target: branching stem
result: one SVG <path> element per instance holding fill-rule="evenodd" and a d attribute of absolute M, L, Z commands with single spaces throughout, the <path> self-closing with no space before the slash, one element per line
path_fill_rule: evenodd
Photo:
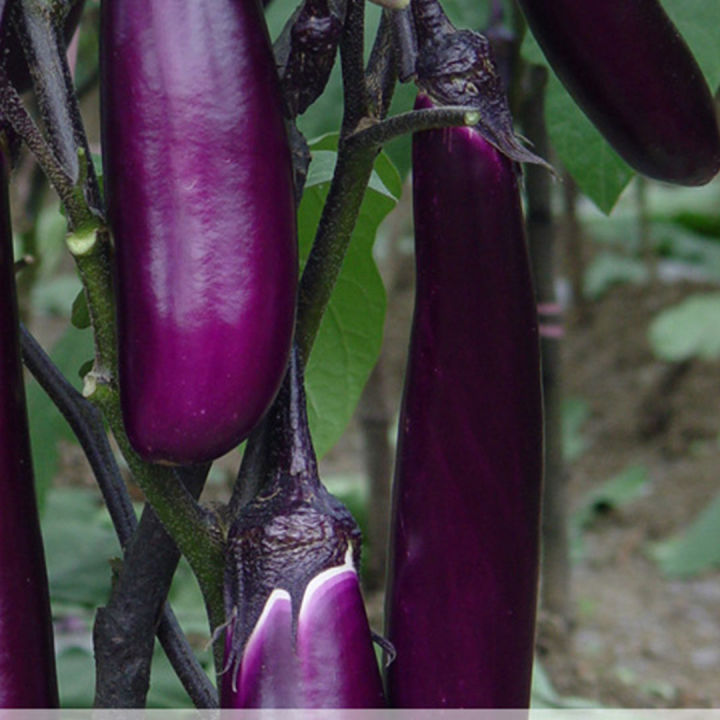
<path fill-rule="evenodd" d="M 480 118 L 478 112 L 472 108 L 461 106 L 445 106 L 411 111 L 394 116 L 369 127 L 357 131 L 348 137 L 347 143 L 355 149 L 359 147 L 378 148 L 391 140 L 404 134 L 447 127 L 470 126 L 477 124 Z"/>

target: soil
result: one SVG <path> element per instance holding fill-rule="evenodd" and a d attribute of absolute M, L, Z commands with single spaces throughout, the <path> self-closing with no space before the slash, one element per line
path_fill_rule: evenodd
<path fill-rule="evenodd" d="M 573 628 L 569 638 L 555 632 L 541 614 L 538 650 L 558 692 L 592 698 L 610 706 L 645 707 L 720 707 L 720 572 L 711 570 L 686 580 L 666 579 L 647 554 L 648 544 L 681 532 L 720 491 L 720 362 L 693 361 L 679 365 L 657 361 L 646 338 L 649 322 L 662 309 L 706 288 L 685 283 L 618 287 L 591 307 L 591 314 L 584 322 L 570 321 L 563 347 L 564 395 L 582 397 L 590 406 L 590 416 L 582 431 L 589 447 L 569 468 L 570 512 L 580 507 L 590 491 L 632 463 L 646 467 L 649 478 L 643 497 L 610 512 L 584 534 L 584 555 L 572 565 Z"/>

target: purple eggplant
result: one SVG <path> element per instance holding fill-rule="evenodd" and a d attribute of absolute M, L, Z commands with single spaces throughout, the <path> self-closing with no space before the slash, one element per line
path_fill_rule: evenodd
<path fill-rule="evenodd" d="M 357 576 L 360 541 L 359 530 L 349 511 L 321 485 L 309 434 L 301 375 L 295 353 L 288 374 L 272 415 L 265 476 L 259 495 L 242 509 L 231 527 L 228 540 L 226 583 L 226 609 L 229 622 L 226 645 L 226 667 L 222 678 L 221 707 L 232 708 L 367 708 L 384 707 L 383 690 Z"/>
<path fill-rule="evenodd" d="M 325 88 L 334 64 L 346 14 L 347 0 L 305 0 L 288 21 L 274 46 L 275 56 L 280 73 L 283 92 L 291 118 L 301 114 L 318 98 Z"/>
<path fill-rule="evenodd" d="M 297 279 L 297 246 L 291 160 L 277 75 L 261 8 L 257 2 L 177 0 L 103 0 L 101 42 L 103 158 L 109 215 L 116 245 L 120 388 L 126 430 L 136 451 L 146 460 L 187 464 L 212 460 L 242 441 L 263 416 L 280 387 L 287 362 L 294 323 Z"/>
<path fill-rule="evenodd" d="M 685 185 L 701 185 L 712 179 L 720 168 L 720 137 L 711 93 L 693 55 L 657 0 L 610 0 L 582 2 L 575 0 L 520 0 L 520 4 L 535 37 L 559 78 L 581 108 L 616 150 L 633 168 L 652 178 Z"/>
<path fill-rule="evenodd" d="M 393 518 L 387 602 L 387 636 L 397 653 L 387 672 L 389 705 L 396 708 L 517 708 L 528 707 L 533 650 L 539 538 L 539 518 L 542 466 L 542 412 L 538 328 L 518 187 L 517 166 L 469 127 L 420 132 L 413 137 L 413 188 L 417 279 L 415 307 L 401 415 L 393 497 Z M 420 95 L 415 107 L 431 107 L 429 99 Z"/>
<path fill-rule="evenodd" d="M 58 701 L 48 584 L 36 505 L 22 370 L 19 348 L 18 314 L 16 301 L 12 242 L 7 187 L 8 164 L 3 145 L 4 140 L 0 132 L 0 289 L 2 293 L 0 304 L 0 708 L 58 708 Z"/>

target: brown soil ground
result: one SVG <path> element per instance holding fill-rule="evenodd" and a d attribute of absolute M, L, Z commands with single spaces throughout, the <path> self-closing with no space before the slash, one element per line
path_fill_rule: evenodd
<path fill-rule="evenodd" d="M 544 660 L 558 691 L 590 697 L 609 705 L 659 707 L 720 707 L 720 572 L 711 570 L 685 581 L 665 579 L 647 555 L 648 544 L 668 537 L 686 527 L 720 490 L 720 362 L 693 361 L 682 368 L 654 359 L 647 340 L 648 323 L 661 309 L 705 288 L 683 284 L 617 288 L 593 306 L 587 323 L 570 322 L 562 356 L 565 395 L 580 396 L 589 403 L 591 414 L 583 429 L 589 447 L 570 468 L 569 490 L 570 509 L 577 508 L 591 490 L 633 462 L 646 466 L 650 478 L 645 495 L 606 516 L 585 534 L 585 554 L 572 567 L 572 600 L 574 627 L 567 650 L 541 621 L 539 641 L 546 654 Z"/>

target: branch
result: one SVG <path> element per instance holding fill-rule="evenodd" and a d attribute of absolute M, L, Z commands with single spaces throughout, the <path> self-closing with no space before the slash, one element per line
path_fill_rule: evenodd
<path fill-rule="evenodd" d="M 306 363 L 340 271 L 355 226 L 365 190 L 369 181 L 377 151 L 375 147 L 352 147 L 348 145 L 339 149 L 335 171 L 319 223 L 315 239 L 301 278 L 299 289 L 296 335 L 302 362 Z"/>
<path fill-rule="evenodd" d="M 20 37 L 32 78 L 36 96 L 47 135 L 54 153 L 66 170 L 74 183 L 84 194 L 94 214 L 102 214 L 100 193 L 78 104 L 64 46 L 63 31 L 63 17 L 68 8 L 66 2 L 49 4 L 39 0 L 20 0 L 13 14 L 13 22 Z"/>
<path fill-rule="evenodd" d="M 369 107 L 372 117 L 384 117 L 390 106 L 397 78 L 396 65 L 397 66 L 393 35 L 393 15 L 400 11 L 392 11 L 384 9 L 368 63 L 365 78 L 369 100 Z"/>
<path fill-rule="evenodd" d="M 393 14 L 392 19 L 393 41 L 396 57 L 396 67 L 398 78 L 401 82 L 406 83 L 414 76 L 418 52 L 417 42 L 411 5 Z"/>
<path fill-rule="evenodd" d="M 137 525 L 137 521 L 134 510 L 107 438 L 99 410 L 71 385 L 25 326 L 20 324 L 21 346 L 24 363 L 69 424 L 85 453 L 100 488 L 122 547 L 127 544 Z"/>
<path fill-rule="evenodd" d="M 98 609 L 93 635 L 97 669 L 95 707 L 102 708 L 129 707 L 145 708 L 148 690 L 154 638 L 162 610 L 181 554 L 151 508 L 146 506 L 138 528 L 126 550 L 122 567 L 106 607 Z M 217 697 L 213 688 L 189 647 L 171 647 L 172 656 L 181 663 L 181 677 L 189 676 L 193 679 L 193 700 L 199 708 L 217 707 Z M 174 479 L 178 484 L 183 483 L 194 498 L 200 495 L 210 464 L 184 470 Z M 168 623 L 166 618 L 162 634 L 171 630 L 174 618 Z"/>
<path fill-rule="evenodd" d="M 221 542 L 214 527 L 213 516 L 201 507 L 183 485 L 178 483 L 170 467 L 146 463 L 135 453 L 127 437 L 123 422 L 117 383 L 117 348 L 112 277 L 111 245 L 108 233 L 102 229 L 76 233 L 68 238 L 68 246 L 75 258 L 82 278 L 95 337 L 96 355 L 94 368 L 86 377 L 85 395 L 101 409 L 126 460 L 134 477 L 165 527 L 189 562 L 197 577 L 207 605 L 212 630 L 224 621 L 224 607 L 222 595 L 222 582 L 224 563 Z"/>
<path fill-rule="evenodd" d="M 67 421 L 83 448 L 99 485 L 122 548 L 129 544 L 135 532 L 136 544 L 146 548 L 147 536 L 153 532 L 148 526 L 159 525 L 155 515 L 145 512 L 139 528 L 133 507 L 111 450 L 99 411 L 72 386 L 25 327 L 20 325 L 23 360 L 27 367 Z M 157 634 L 168 657 L 183 685 L 197 707 L 206 708 L 217 706 L 216 692 L 191 649 L 169 605 L 163 607 Z M 164 532 L 152 552 L 143 554 L 153 559 L 156 575 L 163 573 L 173 575 L 178 554 L 171 539 Z M 168 591 L 154 606 L 148 609 L 153 621 L 146 634 L 151 638 L 154 633 L 154 621 Z M 168 546 L 176 553 L 164 567 L 160 567 L 160 557 L 166 555 Z M 122 627 L 136 628 L 141 623 L 136 618 L 126 617 Z M 123 577 L 130 577 L 131 564 L 126 556 Z M 121 675 L 128 676 L 130 667 L 137 668 L 137 662 L 123 666 Z M 136 653 L 143 643 L 137 642 Z M 148 654 L 152 655 L 151 641 Z M 162 582 L 158 578 L 155 587 Z"/>
<path fill-rule="evenodd" d="M 58 194 L 68 214 L 68 218 L 73 218 L 75 226 L 84 224 L 89 219 L 88 212 L 82 197 L 78 197 L 78 192 L 71 178 L 56 157 L 24 105 L 19 95 L 11 83 L 4 66 L 0 65 L 0 109 L 4 118 L 29 148 Z"/>
<path fill-rule="evenodd" d="M 306 364 L 318 330 L 343 263 L 379 147 L 376 143 L 355 143 L 353 132 L 363 121 L 370 122 L 368 92 L 363 65 L 363 0 L 349 0 L 347 17 L 340 48 L 345 96 L 345 111 L 334 174 L 318 226 L 314 242 L 300 281 L 296 335 L 301 361 Z M 381 98 L 390 98 L 396 80 L 395 73 L 382 71 L 379 89 Z M 380 68 L 379 48 L 385 44 L 388 27 L 382 26 L 375 45 L 374 59 L 370 67 L 371 74 Z M 380 120 L 388 109 L 382 101 L 376 108 Z"/>
<path fill-rule="evenodd" d="M 222 587 L 224 567 L 224 558 L 221 538 L 212 513 L 202 508 L 184 485 L 178 482 L 174 472 L 169 466 L 146 464 L 134 451 L 127 437 L 122 420 L 119 396 L 116 389 L 105 383 L 99 381 L 91 390 L 90 398 L 102 411 L 127 462 L 134 477 L 165 528 L 189 562 L 197 578 L 205 600 L 211 630 L 224 622 L 224 608 Z"/>
<path fill-rule="evenodd" d="M 351 132 L 368 113 L 368 93 L 366 85 L 364 66 L 364 0 L 348 0 L 348 7 L 340 45 L 341 62 L 344 96 L 344 113 L 341 136 Z"/>
<path fill-rule="evenodd" d="M 448 127 L 474 126 L 480 121 L 480 114 L 472 108 L 464 106 L 445 106 L 419 110 L 414 110 L 394 116 L 362 130 L 357 131 L 348 137 L 347 142 L 354 148 L 361 147 L 369 149 L 377 149 L 391 140 L 402 135 L 427 130 Z"/>

